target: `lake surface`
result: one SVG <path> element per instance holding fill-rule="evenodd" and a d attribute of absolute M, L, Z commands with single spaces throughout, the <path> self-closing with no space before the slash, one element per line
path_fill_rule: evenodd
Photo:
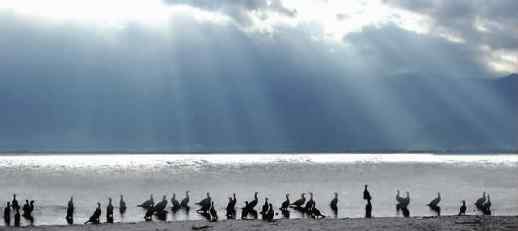
<path fill-rule="evenodd" d="M 305 155 L 273 154 L 147 155 L 121 154 L 91 155 L 65 155 L 20 155 L 0 156 L 0 198 L 2 210 L 13 193 L 18 194 L 18 200 L 22 203 L 27 199 L 36 201 L 35 218 L 37 224 L 65 224 L 66 204 L 70 196 L 74 195 L 76 208 L 75 223 L 83 223 L 93 212 L 98 201 L 102 203 L 103 210 L 102 221 L 105 220 L 105 208 L 108 197 L 112 197 L 117 207 L 120 194 L 124 194 L 129 209 L 122 219 L 116 210 L 114 220 L 126 222 L 143 221 L 144 211 L 135 206 L 153 194 L 156 202 L 165 194 L 169 200 L 174 192 L 181 201 L 186 190 L 191 190 L 191 204 L 203 198 L 206 192 L 210 191 L 221 218 L 229 196 L 234 192 L 238 195 L 238 208 L 242 207 L 245 200 L 251 200 L 255 191 L 259 192 L 260 199 L 258 209 L 262 205 L 264 197 L 268 197 L 276 209 L 284 199 L 284 194 L 290 192 L 292 202 L 297 199 L 301 192 L 314 192 L 317 205 L 324 213 L 331 214 L 328 205 L 334 191 L 339 193 L 339 217 L 363 217 L 365 203 L 362 199 L 363 184 L 368 184 L 373 198 L 373 216 L 395 216 L 395 191 L 399 188 L 402 192 L 409 191 L 411 196 L 410 212 L 413 217 L 433 215 L 425 205 L 440 191 L 443 198 L 440 204 L 444 215 L 457 213 L 461 200 L 467 200 L 469 213 L 474 213 L 473 202 L 486 190 L 491 196 L 494 215 L 518 215 L 518 155 L 444 155 L 422 154 L 309 154 Z M 188 215 L 180 211 L 174 216 L 170 213 L 167 220 L 202 219 L 192 210 Z M 301 217 L 296 212 L 292 212 L 292 217 Z"/>

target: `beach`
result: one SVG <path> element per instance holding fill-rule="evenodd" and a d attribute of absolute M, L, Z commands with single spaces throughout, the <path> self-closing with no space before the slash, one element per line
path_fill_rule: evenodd
<path fill-rule="evenodd" d="M 298 230 L 314 231 L 351 230 L 360 231 L 364 230 L 375 231 L 403 231 L 407 230 L 418 231 L 433 231 L 437 230 L 452 231 L 461 231 L 466 230 L 475 231 L 479 230 L 502 231 L 514 231 L 518 230 L 518 216 L 444 216 L 442 217 L 385 218 L 377 218 L 367 219 L 359 218 L 323 219 L 319 220 L 307 219 L 276 220 L 273 222 L 258 221 L 228 220 L 217 222 L 195 221 L 125 223 L 92 225 L 77 225 L 69 226 L 59 225 L 49 226 L 27 227 L 23 230 L 46 231 L 102 231 L 106 230 L 119 231 L 147 231 L 151 230 L 162 231 L 181 231 L 200 230 L 223 231 L 243 230 L 268 231 L 300 231 Z M 19 228 L 4 228 L 4 230 L 19 230 Z"/>

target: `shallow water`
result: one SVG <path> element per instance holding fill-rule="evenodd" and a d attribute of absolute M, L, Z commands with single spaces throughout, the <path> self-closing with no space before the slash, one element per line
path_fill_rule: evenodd
<path fill-rule="evenodd" d="M 409 208 L 412 216 L 433 215 L 425 205 L 435 197 L 437 191 L 441 192 L 443 199 L 441 203 L 443 214 L 457 214 L 460 200 L 467 200 L 470 213 L 474 213 L 472 203 L 486 190 L 491 196 L 494 215 L 518 215 L 518 155 L 443 155 L 421 154 L 324 154 L 302 155 L 235 155 L 211 154 L 207 155 L 42 155 L 0 156 L 0 196 L 3 206 L 13 193 L 17 193 L 20 203 L 26 199 L 35 199 L 37 207 L 34 213 L 36 224 L 65 224 L 66 202 L 71 195 L 75 197 L 76 212 L 75 223 L 83 223 L 94 210 L 96 201 L 101 201 L 103 208 L 103 222 L 107 198 L 112 197 L 117 207 L 119 195 L 124 193 L 128 207 L 125 217 L 121 219 L 116 209 L 115 221 L 131 222 L 143 220 L 144 211 L 135 206 L 153 193 L 157 202 L 165 194 L 169 199 L 175 191 L 178 199 L 182 199 L 186 190 L 191 190 L 191 204 L 203 198 L 206 192 L 210 191 L 220 215 L 223 218 L 228 195 L 235 191 L 238 196 L 238 207 L 242 207 L 245 200 L 251 200 L 255 191 L 259 192 L 260 201 L 257 208 L 261 207 L 264 197 L 269 197 L 275 208 L 283 201 L 285 192 L 290 192 L 292 202 L 296 200 L 301 192 L 315 192 L 317 206 L 327 214 L 331 214 L 328 205 L 334 191 L 339 193 L 339 217 L 363 217 L 365 203 L 362 199 L 363 184 L 368 184 L 373 198 L 373 216 L 396 216 L 394 198 L 396 190 L 409 191 L 412 200 Z M 201 219 L 193 210 L 188 214 L 180 212 L 175 215 L 169 214 L 168 220 Z M 292 217 L 300 217 L 296 212 L 292 212 Z"/>

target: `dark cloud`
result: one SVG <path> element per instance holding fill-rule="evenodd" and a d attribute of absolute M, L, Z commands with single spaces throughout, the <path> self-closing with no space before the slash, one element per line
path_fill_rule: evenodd
<path fill-rule="evenodd" d="M 217 11 L 225 14 L 237 20 L 239 23 L 246 24 L 250 23 L 250 13 L 256 12 L 257 13 L 274 12 L 290 17 L 296 17 L 297 11 L 293 9 L 289 9 L 282 4 L 281 0 L 270 0 L 272 1 L 264 0 L 223 0 L 219 1 L 207 0 L 195 0 L 191 1 L 187 0 L 164 0 L 165 3 L 170 4 L 186 5 L 206 10 L 213 11 Z"/>

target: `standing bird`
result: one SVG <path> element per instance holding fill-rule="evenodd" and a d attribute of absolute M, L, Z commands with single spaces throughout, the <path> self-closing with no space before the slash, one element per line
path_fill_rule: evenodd
<path fill-rule="evenodd" d="M 100 224 L 101 209 L 101 205 L 98 201 L 97 206 L 97 208 L 96 209 L 92 215 L 89 219 L 89 220 L 84 223 L 85 224 L 91 223 L 94 224 Z"/>
<path fill-rule="evenodd" d="M 338 206 L 337 208 L 338 200 L 338 194 L 336 191 L 334 194 L 334 198 L 332 199 L 330 203 L 330 207 L 335 217 L 337 217 L 338 211 Z"/>
<path fill-rule="evenodd" d="M 272 204 L 270 202 L 268 210 L 265 216 L 266 216 L 266 219 L 264 219 L 270 222 L 273 222 L 274 216 L 274 212 Z"/>
<path fill-rule="evenodd" d="M 372 206 L 370 198 L 368 201 L 367 199 L 367 203 L 365 209 L 365 218 L 372 218 Z"/>
<path fill-rule="evenodd" d="M 325 218 L 325 215 L 322 214 L 320 210 L 316 208 L 316 203 L 314 202 L 311 203 L 311 208 L 309 208 L 308 212 L 307 212 L 309 216 L 315 219 Z"/>
<path fill-rule="evenodd" d="M 110 224 L 114 222 L 113 212 L 114 208 L 112 204 L 112 198 L 109 198 L 108 207 L 107 205 L 106 211 L 107 209 L 106 215 L 106 219 L 107 223 L 111 223 Z"/>
<path fill-rule="evenodd" d="M 237 202 L 236 195 L 237 194 L 233 193 L 233 197 L 229 197 L 228 199 L 228 203 L 226 209 L 226 215 L 227 219 L 235 219 L 236 217 L 236 211 L 235 206 Z"/>
<path fill-rule="evenodd" d="M 124 200 L 123 195 L 120 195 L 119 208 L 119 210 L 121 217 L 124 216 L 125 213 L 127 208 L 126 203 Z"/>
<path fill-rule="evenodd" d="M 20 216 L 19 207 L 15 209 L 14 222 L 14 226 L 16 227 L 20 227 L 21 218 Z"/>
<path fill-rule="evenodd" d="M 66 220 L 69 225 L 72 225 L 74 223 L 73 220 L 74 212 L 74 208 L 73 197 L 71 197 L 69 201 L 68 201 L 66 213 Z"/>
<path fill-rule="evenodd" d="M 404 198 L 403 199 L 400 204 L 402 212 L 403 212 L 403 216 L 406 217 L 410 217 L 410 212 L 408 208 L 409 202 L 410 204 L 410 199 L 409 192 L 406 192 L 406 197 Z"/>
<path fill-rule="evenodd" d="M 210 194 L 208 191 L 206 194 L 206 198 L 205 198 L 200 201 L 201 202 L 195 203 L 201 207 L 196 211 L 198 212 L 205 213 L 209 211 L 211 204 L 212 200 L 211 199 Z"/>
<path fill-rule="evenodd" d="M 18 202 L 16 198 L 16 194 L 13 194 L 13 199 L 11 205 L 12 209 L 15 210 L 19 209 L 20 207 Z"/>
<path fill-rule="evenodd" d="M 368 190 L 368 185 L 366 185 L 368 184 L 364 185 L 363 198 L 364 200 L 368 200 L 372 199 L 372 198 L 369 191 Z"/>
<path fill-rule="evenodd" d="M 171 208 L 173 213 L 176 213 L 181 207 L 180 202 L 176 199 L 176 195 L 174 192 L 173 195 L 171 199 L 172 208 Z"/>
<path fill-rule="evenodd" d="M 269 206 L 268 199 L 269 198 L 265 197 L 265 201 L 262 207 L 260 214 L 262 215 L 264 221 L 265 219 L 266 221 L 266 215 L 269 209 Z"/>
<path fill-rule="evenodd" d="M 289 193 L 285 193 L 287 194 L 285 196 L 286 200 L 282 202 L 280 209 L 281 211 L 286 210 L 287 210 L 290 204 Z"/>
<path fill-rule="evenodd" d="M 462 204 L 459 210 L 458 216 L 465 215 L 466 213 L 466 211 L 467 209 L 465 200 L 462 200 Z"/>
<path fill-rule="evenodd" d="M 314 207 L 315 202 L 313 198 L 313 192 L 308 193 L 310 194 L 310 198 L 306 203 L 304 210 L 309 216 L 311 213 L 311 211 Z"/>
<path fill-rule="evenodd" d="M 180 203 L 181 208 L 183 208 L 187 210 L 188 211 L 190 207 L 189 208 L 189 204 L 188 206 L 190 200 L 189 191 L 186 191 L 185 194 L 185 198 L 183 199 L 182 200 Z"/>
<path fill-rule="evenodd" d="M 210 212 L 211 220 L 212 222 L 216 222 L 218 221 L 218 217 L 217 212 L 214 206 L 214 202 L 212 200 L 211 203 Z"/>
<path fill-rule="evenodd" d="M 167 206 L 168 200 L 167 202 L 166 195 L 164 195 L 161 201 L 157 203 L 154 207 L 154 211 L 158 213 L 165 210 Z"/>
<path fill-rule="evenodd" d="M 396 198 L 395 196 L 397 202 L 396 207 L 396 211 L 398 215 L 399 213 L 399 212 L 401 209 L 401 204 L 404 200 L 404 198 L 400 196 L 400 190 L 398 189 L 396 194 Z"/>
<path fill-rule="evenodd" d="M 28 200 L 26 200 L 26 204 L 23 207 L 23 212 L 22 216 L 27 220 L 28 220 L 31 226 L 33 225 L 34 221 L 34 216 L 33 218 L 32 213 L 34 209 L 34 201 L 32 200 L 31 199 L 30 204 Z"/>
<path fill-rule="evenodd" d="M 254 209 L 255 207 L 258 203 L 258 192 L 255 192 L 254 194 L 254 198 L 253 200 L 249 202 L 249 207 L 250 209 Z"/>
<path fill-rule="evenodd" d="M 491 202 L 489 194 L 487 195 L 487 199 L 486 201 L 482 206 L 483 209 L 482 210 L 484 215 L 491 215 Z"/>
<path fill-rule="evenodd" d="M 154 202 L 153 195 L 151 194 L 149 199 L 138 205 L 136 206 L 138 207 L 142 207 L 144 209 L 148 209 L 153 207 L 154 206 Z"/>
<path fill-rule="evenodd" d="M 292 207 L 296 207 L 301 208 L 302 206 L 306 202 L 305 193 L 302 193 L 301 196 L 301 198 L 294 202 L 289 205 Z"/>
<path fill-rule="evenodd" d="M 432 210 L 439 216 L 440 216 L 441 209 L 438 205 L 441 200 L 441 196 L 439 192 L 437 193 L 437 197 L 431 201 L 431 202 L 426 205 Z"/>
<path fill-rule="evenodd" d="M 475 205 L 478 210 L 483 211 L 483 204 L 485 203 L 486 199 L 486 192 L 483 192 L 482 197 L 478 199 L 477 200 L 475 203 Z"/>
<path fill-rule="evenodd" d="M 3 212 L 5 226 L 9 227 L 10 225 L 11 213 L 10 202 L 7 202 L 6 207 L 4 209 L 4 214 Z"/>

